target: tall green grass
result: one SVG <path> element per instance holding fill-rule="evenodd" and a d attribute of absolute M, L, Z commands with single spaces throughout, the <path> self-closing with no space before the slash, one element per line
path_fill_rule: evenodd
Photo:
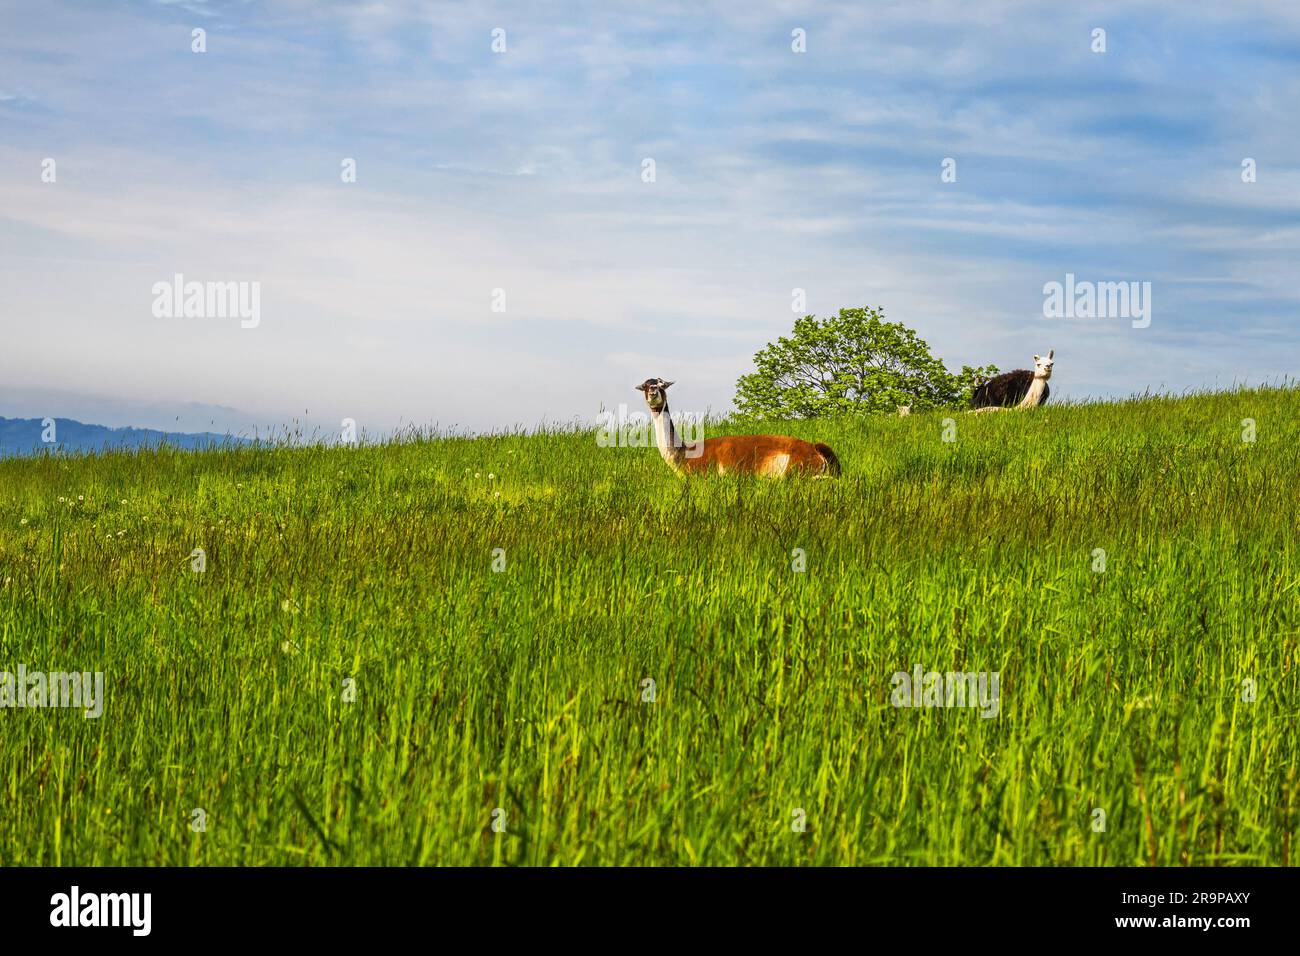
<path fill-rule="evenodd" d="M 0 864 L 1103 864 L 1291 864 L 1300 796 L 1298 709 L 1300 393 L 1282 389 L 952 417 L 956 440 L 944 441 L 944 414 L 792 424 L 790 432 L 831 443 L 845 466 L 839 481 L 676 480 L 653 448 L 599 448 L 591 431 L 432 439 L 383 446 L 169 451 L 0 461 L 0 669 L 103 671 L 108 703 L 98 721 L 69 710 L 0 710 Z M 922 668 L 999 673 L 1000 714 L 891 706 L 892 674 Z M 205 549 L 206 571 L 191 571 L 192 549 Z"/>

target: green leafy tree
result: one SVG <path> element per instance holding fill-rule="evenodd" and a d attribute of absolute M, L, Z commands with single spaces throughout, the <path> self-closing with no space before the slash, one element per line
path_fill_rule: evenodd
<path fill-rule="evenodd" d="M 756 371 L 738 379 L 735 403 L 741 413 L 767 418 L 812 417 L 847 413 L 894 412 L 899 405 L 911 406 L 914 411 L 968 404 L 973 386 L 997 373 L 996 366 L 964 367 L 958 375 L 950 373 L 915 331 L 899 323 L 886 322 L 881 309 L 853 308 L 822 320 L 810 314 L 796 320 L 792 334 L 764 347 L 754 358 Z"/>

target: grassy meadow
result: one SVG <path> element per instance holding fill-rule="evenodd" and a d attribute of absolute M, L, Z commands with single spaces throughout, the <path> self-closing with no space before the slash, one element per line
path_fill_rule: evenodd
<path fill-rule="evenodd" d="M 0 460 L 0 671 L 103 671 L 107 703 L 98 720 L 69 709 L 0 708 L 0 865 L 674 865 L 1292 865 L 1300 803 L 1300 549 L 1300 392 L 1274 389 L 976 415 L 926 415 L 801 423 L 773 428 L 831 444 L 844 465 L 838 481 L 677 480 L 652 447 L 598 447 L 593 431 L 427 438 L 391 445 L 139 452 Z M 892 675 L 915 668 L 999 674 L 999 711 L 892 706 Z M 736 421 L 710 433 L 756 430 Z"/>

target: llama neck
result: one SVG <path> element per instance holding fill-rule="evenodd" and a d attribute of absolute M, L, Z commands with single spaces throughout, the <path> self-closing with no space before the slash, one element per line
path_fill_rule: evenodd
<path fill-rule="evenodd" d="M 1036 407 L 1042 403 L 1042 398 L 1047 382 L 1047 378 L 1035 376 L 1026 394 L 1017 407 L 1020 408 L 1027 408 Z"/>
<path fill-rule="evenodd" d="M 682 468 L 682 462 L 685 456 L 685 450 L 677 434 L 666 402 L 660 411 L 651 411 L 655 428 L 656 442 L 662 457 L 675 472 L 680 472 Z"/>

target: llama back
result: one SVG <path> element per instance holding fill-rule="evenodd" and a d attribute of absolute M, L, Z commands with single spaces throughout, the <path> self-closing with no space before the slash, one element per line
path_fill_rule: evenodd
<path fill-rule="evenodd" d="M 775 477 L 797 473 L 810 475 L 839 473 L 839 461 L 828 445 L 811 443 L 791 436 L 769 435 L 743 435 L 739 436 L 722 436 L 705 439 L 699 456 L 686 456 L 681 467 L 688 473 L 745 473 Z"/>
<path fill-rule="evenodd" d="M 998 375 L 976 388 L 972 396 L 972 408 L 1016 406 L 1028 393 L 1035 375 L 1031 370 L 1018 369 Z"/>

